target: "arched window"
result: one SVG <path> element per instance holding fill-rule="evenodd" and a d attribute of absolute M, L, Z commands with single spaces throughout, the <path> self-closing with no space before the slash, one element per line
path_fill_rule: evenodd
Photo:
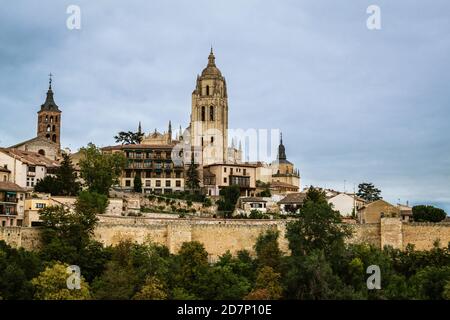
<path fill-rule="evenodd" d="M 209 96 L 209 85 L 207 85 L 206 88 L 206 95 Z"/>
<path fill-rule="evenodd" d="M 50 132 L 51 131 L 51 127 L 49 124 L 47 127 L 47 130 L 45 131 Z"/>
<path fill-rule="evenodd" d="M 55 123 L 59 122 L 58 121 L 58 116 L 55 116 Z"/>
<path fill-rule="evenodd" d="M 214 142 L 214 137 L 211 137 L 210 142 L 211 140 L 211 146 Z"/>
<path fill-rule="evenodd" d="M 47 134 L 46 136 L 47 140 L 50 140 L 50 134 Z"/>
<path fill-rule="evenodd" d="M 214 106 L 210 106 L 210 112 L 209 119 L 210 121 L 214 121 Z"/>
<path fill-rule="evenodd" d="M 41 149 L 37 152 L 41 155 L 44 156 L 45 156 L 45 150 Z"/>
<path fill-rule="evenodd" d="M 204 105 L 201 109 L 201 121 L 206 121 L 205 109 Z"/>
<path fill-rule="evenodd" d="M 48 122 L 48 116 L 46 114 L 45 118 L 45 122 Z"/>
<path fill-rule="evenodd" d="M 54 133 L 56 130 L 56 129 L 55 125 L 53 125 L 52 130 Z"/>
<path fill-rule="evenodd" d="M 52 141 L 56 143 L 56 139 L 57 141 L 56 136 L 57 135 L 53 135 L 52 140 Z"/>
<path fill-rule="evenodd" d="M 53 123 L 53 116 L 51 116 L 50 119 L 50 123 Z"/>

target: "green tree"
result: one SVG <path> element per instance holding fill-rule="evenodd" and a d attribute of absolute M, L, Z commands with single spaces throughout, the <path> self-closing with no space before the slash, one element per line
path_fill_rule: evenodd
<path fill-rule="evenodd" d="M 48 193 L 55 196 L 60 195 L 60 192 L 62 188 L 60 182 L 60 181 L 56 176 L 48 175 L 43 178 L 44 179 L 39 179 L 36 184 L 34 188 L 34 192 Z"/>
<path fill-rule="evenodd" d="M 130 131 L 126 132 L 122 131 L 117 134 L 119 135 L 114 136 L 116 143 L 121 143 L 122 145 L 127 144 L 125 145 L 134 144 L 140 144 L 144 136 L 144 134 L 139 132 L 134 132 Z"/>
<path fill-rule="evenodd" d="M 26 251 L 22 248 L 18 249 L 13 248 L 5 243 L 4 241 L 0 241 L 0 270 L 2 270 L 0 274 L 0 290 L 2 298 L 8 300 L 29 300 L 33 298 L 33 287 L 30 281 L 42 271 L 42 262 L 37 254 L 33 252 Z"/>
<path fill-rule="evenodd" d="M 146 280 L 140 291 L 134 295 L 133 299 L 136 300 L 163 300 L 167 299 L 167 294 L 165 290 L 164 286 L 160 280 L 155 277 L 150 276 Z"/>
<path fill-rule="evenodd" d="M 226 217 L 230 217 L 234 211 L 236 206 L 236 204 L 240 196 L 240 190 L 239 186 L 235 185 L 230 185 L 232 186 L 228 186 L 221 189 L 220 192 L 221 199 L 217 201 L 218 206 L 218 210 L 223 212 L 225 218 Z"/>
<path fill-rule="evenodd" d="M 263 267 L 268 266 L 275 270 L 278 270 L 280 266 L 282 257 L 283 256 L 278 244 L 279 231 L 273 230 L 269 230 L 262 234 L 259 235 L 254 246 L 255 251 L 257 256 L 256 262 L 259 267 Z"/>
<path fill-rule="evenodd" d="M 279 300 L 282 296 L 283 290 L 281 286 L 280 281 L 281 274 L 274 271 L 272 267 L 266 266 L 260 269 L 258 273 L 255 285 L 253 289 L 245 298 L 247 300 Z"/>
<path fill-rule="evenodd" d="M 316 203 L 321 203 L 326 202 L 326 196 L 325 191 L 321 190 L 321 189 L 310 186 L 306 194 L 305 202 L 306 201 L 310 201 Z"/>
<path fill-rule="evenodd" d="M 60 166 L 57 170 L 56 175 L 60 182 L 60 195 L 67 196 L 76 196 L 80 190 L 81 186 L 77 179 L 77 175 L 69 154 L 65 153 L 62 154 L 63 160 Z"/>
<path fill-rule="evenodd" d="M 98 220 L 97 214 L 101 213 L 104 207 L 105 195 L 91 194 L 85 191 L 80 193 L 80 197 L 78 198 L 72 211 L 62 206 L 52 206 L 44 208 L 40 212 L 40 218 L 42 222 L 42 230 L 41 234 L 43 245 L 40 255 L 45 261 L 60 261 L 71 264 L 79 265 L 82 273 L 88 280 L 91 280 L 102 272 L 105 264 L 109 257 L 108 252 L 104 250 L 101 244 L 91 238 Z"/>
<path fill-rule="evenodd" d="M 192 192 L 199 189 L 200 185 L 200 182 L 198 170 L 198 164 L 196 164 L 194 159 L 194 155 L 191 156 L 191 161 L 188 168 L 186 172 L 186 180 L 185 184 L 188 190 Z"/>
<path fill-rule="evenodd" d="M 415 295 L 414 293 L 415 298 L 419 299 L 432 300 L 438 300 L 445 299 L 445 292 L 448 282 L 450 282 L 450 266 L 441 267 L 429 266 L 419 271 L 419 272 L 410 279 L 409 283 L 410 287 L 414 289 Z"/>
<path fill-rule="evenodd" d="M 174 261 L 174 265 L 170 267 L 174 271 L 174 276 L 170 279 L 172 287 L 182 288 L 186 292 L 194 297 L 199 298 L 204 294 L 204 289 L 199 279 L 205 279 L 205 276 L 209 268 L 208 259 L 208 255 L 202 243 L 195 241 L 190 242 L 184 242 L 181 247 Z"/>
<path fill-rule="evenodd" d="M 34 298 L 38 300 L 86 300 L 91 298 L 89 285 L 81 276 L 80 283 L 80 289 L 68 289 L 67 280 L 70 275 L 67 270 L 68 264 L 56 263 L 52 266 L 47 268 L 31 281 L 35 289 Z"/>
<path fill-rule="evenodd" d="M 90 143 L 87 147 L 79 149 L 83 156 L 79 163 L 80 167 L 81 176 L 84 180 L 86 185 L 90 191 L 106 195 L 108 195 L 110 187 L 118 182 L 118 178 L 126 165 L 127 161 L 124 155 L 120 153 L 104 153 L 98 148 L 94 144 Z"/>
<path fill-rule="evenodd" d="M 371 202 L 382 199 L 381 194 L 381 190 L 377 188 L 371 183 L 362 183 L 358 185 L 358 189 L 357 196 L 369 202 Z"/>
<path fill-rule="evenodd" d="M 417 205 L 419 206 L 414 206 L 412 209 L 413 217 L 414 221 L 421 222 L 439 222 L 443 220 L 447 217 L 447 215 L 445 211 L 439 208 L 433 207 L 435 206 L 425 205 Z"/>
<path fill-rule="evenodd" d="M 133 186 L 134 192 L 138 193 L 142 193 L 142 181 L 140 175 L 136 174 L 134 178 L 134 184 Z"/>
<path fill-rule="evenodd" d="M 97 215 L 105 213 L 108 206 L 109 201 L 107 195 L 101 194 L 94 192 L 85 191 L 81 191 L 78 196 L 77 200 L 75 203 L 75 212 L 84 217 L 90 219 L 89 223 L 91 232 L 97 221 Z"/>
<path fill-rule="evenodd" d="M 55 176 L 47 176 L 37 182 L 34 190 L 37 192 L 49 193 L 53 195 L 62 196 L 76 196 L 80 190 L 81 186 L 77 180 L 77 176 L 69 155 L 65 153 L 62 154 L 63 160 L 60 166 L 56 169 Z"/>
<path fill-rule="evenodd" d="M 302 207 L 301 214 L 297 220 L 289 223 L 288 222 L 286 235 L 289 241 L 289 247 L 293 255 L 304 255 L 315 250 L 322 250 L 327 254 L 343 250 L 345 246 L 345 239 L 351 236 L 351 229 L 342 222 L 341 217 L 338 211 L 333 210 L 331 206 L 327 203 L 326 199 L 319 197 L 315 203 L 313 200 L 305 200 Z"/>

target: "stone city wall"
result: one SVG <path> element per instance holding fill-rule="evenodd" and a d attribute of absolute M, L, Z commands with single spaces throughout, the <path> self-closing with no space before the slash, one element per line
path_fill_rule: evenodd
<path fill-rule="evenodd" d="M 95 239 L 106 245 L 115 245 L 121 241 L 128 239 L 140 243 L 153 242 L 166 245 L 172 253 L 176 253 L 185 241 L 198 241 L 203 243 L 211 258 L 215 259 L 229 250 L 233 254 L 242 249 L 252 251 L 258 235 L 270 229 L 280 231 L 279 246 L 284 252 L 288 252 L 288 243 L 285 237 L 287 220 L 249 220 L 197 219 L 159 218 L 108 216 L 100 216 L 98 225 L 94 235 Z M 389 245 L 403 250 L 410 242 L 419 250 L 431 249 L 436 239 L 440 240 L 441 246 L 446 246 L 450 240 L 450 223 L 444 223 L 429 224 L 423 223 L 403 223 L 395 218 L 383 218 L 380 224 L 351 225 L 354 231 L 353 237 L 348 241 L 352 243 L 369 243 L 379 247 Z M 0 227 L 0 240 L 4 240 L 13 247 L 23 247 L 29 250 L 39 249 L 40 243 L 39 228 L 13 227 Z"/>

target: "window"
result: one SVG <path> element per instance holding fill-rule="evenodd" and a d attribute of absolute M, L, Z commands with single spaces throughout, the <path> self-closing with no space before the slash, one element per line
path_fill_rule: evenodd
<path fill-rule="evenodd" d="M 215 143 L 214 142 L 214 137 L 210 137 L 212 138 L 209 140 L 211 140 L 211 144 Z"/>
<path fill-rule="evenodd" d="M 176 180 L 176 187 L 181 187 L 181 181 L 180 180 Z"/>
<path fill-rule="evenodd" d="M 165 185 L 166 187 L 170 187 L 171 185 L 171 181 L 170 180 L 166 180 Z"/>
<path fill-rule="evenodd" d="M 51 131 L 51 127 L 49 124 L 47 127 L 47 130 L 45 131 L 50 132 Z"/>
<path fill-rule="evenodd" d="M 56 143 L 57 138 L 55 134 L 54 136 L 53 134 L 52 141 Z"/>
<path fill-rule="evenodd" d="M 204 144 L 204 140 L 202 136 L 201 138 L 201 146 L 205 145 Z"/>
<path fill-rule="evenodd" d="M 156 187 L 161 187 L 161 180 L 156 180 Z"/>
<path fill-rule="evenodd" d="M 128 169 L 125 173 L 125 177 L 127 178 L 131 178 L 131 171 L 129 170 Z"/>
<path fill-rule="evenodd" d="M 46 207 L 46 204 L 44 203 L 36 203 L 35 208 L 38 209 L 42 209 Z"/>
<path fill-rule="evenodd" d="M 226 173 L 227 172 L 227 168 L 225 166 L 224 168 L 224 172 Z"/>
<path fill-rule="evenodd" d="M 224 183 L 227 183 L 227 179 L 228 178 L 224 177 Z"/>
<path fill-rule="evenodd" d="M 59 122 L 58 121 L 58 116 L 55 116 L 55 123 Z"/>
<path fill-rule="evenodd" d="M 41 155 L 44 156 L 45 156 L 45 150 L 41 149 L 37 152 Z"/>
<path fill-rule="evenodd" d="M 214 106 L 210 106 L 210 114 L 209 119 L 210 121 L 214 121 Z"/>
<path fill-rule="evenodd" d="M 206 121 L 205 109 L 204 105 L 202 108 L 201 106 L 201 121 Z"/>
<path fill-rule="evenodd" d="M 243 169 L 243 175 L 246 175 L 246 169 Z"/>
<path fill-rule="evenodd" d="M 146 171 L 145 173 L 145 177 L 147 178 L 151 178 L 151 172 L 150 171 Z"/>
<path fill-rule="evenodd" d="M 130 180 L 126 180 L 125 182 L 125 186 L 128 187 L 132 186 L 131 185 L 131 181 Z"/>
<path fill-rule="evenodd" d="M 151 180 L 146 180 L 145 183 L 146 187 L 150 187 L 151 185 Z"/>
<path fill-rule="evenodd" d="M 207 85 L 206 88 L 206 95 L 210 96 L 209 95 L 209 85 Z"/>

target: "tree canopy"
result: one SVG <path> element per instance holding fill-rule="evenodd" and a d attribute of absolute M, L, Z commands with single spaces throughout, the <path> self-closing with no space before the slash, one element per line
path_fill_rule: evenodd
<path fill-rule="evenodd" d="M 49 193 L 56 196 L 76 196 L 81 188 L 81 184 L 77 179 L 77 175 L 69 155 L 65 153 L 62 154 L 63 160 L 60 166 L 56 170 L 54 175 L 48 175 L 43 178 L 36 183 L 34 190 L 37 192 Z"/>
<path fill-rule="evenodd" d="M 365 182 L 358 185 L 358 189 L 357 196 L 369 202 L 371 202 L 382 199 L 381 194 L 381 190 L 377 188 L 372 184 L 374 183 L 365 183 Z"/>
<path fill-rule="evenodd" d="M 129 132 L 120 131 L 114 138 L 116 142 L 116 143 L 127 144 L 125 145 L 134 144 L 140 144 L 145 134 L 138 132 L 127 131 Z"/>
<path fill-rule="evenodd" d="M 413 217 L 414 221 L 421 222 L 439 222 L 443 220 L 447 217 L 447 215 L 445 211 L 439 208 L 433 207 L 435 206 L 425 205 L 417 205 L 419 206 L 414 206 L 412 209 Z"/>
<path fill-rule="evenodd" d="M 101 194 L 108 195 L 111 186 L 118 183 L 118 179 L 127 162 L 127 161 L 124 155 L 120 153 L 104 153 L 97 147 L 94 144 L 90 143 L 87 147 L 81 148 L 82 158 L 79 163 L 80 167 L 81 176 L 84 180 L 89 191 Z"/>

